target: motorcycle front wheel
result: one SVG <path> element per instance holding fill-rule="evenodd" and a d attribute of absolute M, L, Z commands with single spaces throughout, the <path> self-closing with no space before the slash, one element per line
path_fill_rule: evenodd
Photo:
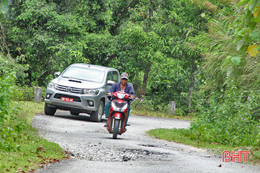
<path fill-rule="evenodd" d="M 117 139 L 118 132 L 119 130 L 119 124 L 120 120 L 119 119 L 115 119 L 114 123 L 113 134 L 113 139 Z"/>

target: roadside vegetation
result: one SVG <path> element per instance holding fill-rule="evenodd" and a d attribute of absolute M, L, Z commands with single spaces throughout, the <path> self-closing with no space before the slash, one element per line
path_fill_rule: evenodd
<path fill-rule="evenodd" d="M 192 121 L 190 129 L 162 129 L 152 130 L 147 133 L 157 138 L 165 139 L 171 141 L 179 142 L 198 147 L 208 148 L 212 148 L 220 153 L 226 150 L 250 150 L 249 157 L 252 163 L 260 164 L 260 152 L 259 148 L 260 144 L 260 96 L 259 87 L 260 81 L 259 74 L 259 52 L 260 30 L 259 26 L 260 18 L 259 14 L 260 10 L 260 1 L 247 1 L 231 1 L 227 3 L 222 2 L 213 7 L 218 11 L 208 23 L 209 31 L 204 33 L 202 32 L 190 40 L 197 45 L 195 46 L 200 49 L 202 56 L 206 59 L 201 63 L 202 75 L 205 80 L 201 81 L 199 94 L 202 98 L 197 100 L 195 114 L 196 119 Z"/>
<path fill-rule="evenodd" d="M 23 99 L 25 100 L 29 98 L 28 93 L 32 94 L 29 88 L 23 89 L 20 88 L 15 85 L 15 72 L 20 68 L 13 61 L 4 59 L 0 54 L 0 68 L 1 66 L 0 75 L 0 138 L 0 172 L 27 172 L 32 171 L 47 163 L 56 162 L 61 159 L 65 158 L 64 152 L 59 145 L 48 141 L 40 137 L 37 131 L 31 126 L 31 122 L 36 113 L 43 112 L 43 103 L 40 104 L 29 101 L 17 101 Z"/>
<path fill-rule="evenodd" d="M 9 112 L 8 116 L 6 116 L 4 121 L 1 122 L 0 145 L 0 172 L 28 172 L 33 171 L 49 163 L 53 163 L 66 158 L 65 153 L 58 144 L 50 142 L 40 137 L 36 129 L 31 126 L 31 121 L 35 114 L 43 111 L 43 103 L 39 104 L 31 101 L 20 101 L 18 102 L 11 102 L 10 104 L 14 105 L 16 112 Z"/>
<path fill-rule="evenodd" d="M 129 72 L 130 79 L 140 100 L 133 104 L 133 113 L 145 115 L 152 115 L 164 117 L 173 117 L 167 113 L 169 101 L 176 101 L 176 114 L 173 118 L 192 119 L 191 128 L 187 130 L 169 130 L 173 133 L 190 134 L 189 138 L 195 141 L 214 143 L 232 147 L 237 146 L 241 148 L 252 148 L 253 157 L 259 160 L 260 132 L 260 89 L 259 45 L 260 37 L 260 0 L 159 0 L 121 1 L 115 0 L 105 1 L 87 0 L 83 1 L 65 0 L 1 0 L 0 5 L 0 125 L 1 129 L 0 142 L 0 152 L 19 151 L 22 145 L 16 145 L 18 141 L 24 141 L 29 130 L 21 131 L 25 126 L 29 128 L 30 116 L 23 119 L 17 118 L 19 107 L 14 101 L 32 100 L 34 86 L 40 86 L 45 89 L 47 84 L 53 77 L 54 72 L 63 70 L 72 63 L 89 63 L 117 68 L 121 72 Z"/>
<path fill-rule="evenodd" d="M 175 114 L 170 114 L 167 106 L 164 107 L 166 108 L 159 110 L 161 111 L 156 111 L 151 109 L 151 105 L 150 101 L 145 99 L 141 99 L 137 98 L 131 105 L 131 114 L 135 115 L 146 116 L 160 117 L 164 118 L 179 119 L 191 121 L 191 120 L 195 120 L 196 118 L 192 113 L 188 114 L 186 114 L 180 109 L 175 109 Z"/>

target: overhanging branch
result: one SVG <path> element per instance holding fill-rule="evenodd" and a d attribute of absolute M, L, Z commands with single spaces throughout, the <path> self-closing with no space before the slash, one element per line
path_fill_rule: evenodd
<path fill-rule="evenodd" d="M 127 11 L 127 10 L 130 6 L 133 1 L 134 0 L 131 0 L 121 13 L 121 18 L 123 18 L 125 14 Z"/>

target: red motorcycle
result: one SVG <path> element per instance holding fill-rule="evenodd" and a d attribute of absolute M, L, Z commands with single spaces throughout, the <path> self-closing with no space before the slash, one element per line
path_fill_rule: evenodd
<path fill-rule="evenodd" d="M 111 107 L 109 112 L 109 116 L 107 122 L 107 129 L 109 133 L 113 134 L 113 139 L 116 139 L 118 134 L 120 135 L 124 133 L 126 130 L 126 123 L 128 111 L 129 104 L 129 100 L 133 100 L 130 97 L 130 95 L 122 91 L 118 91 L 114 93 L 112 93 L 111 98 Z"/>

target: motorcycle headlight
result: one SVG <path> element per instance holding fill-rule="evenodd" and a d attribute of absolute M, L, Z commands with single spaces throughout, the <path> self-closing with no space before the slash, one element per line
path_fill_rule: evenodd
<path fill-rule="evenodd" d="M 98 95 L 99 94 L 99 90 L 91 89 L 83 89 L 83 94 L 94 95 Z"/>
<path fill-rule="evenodd" d="M 122 110 L 125 110 L 127 108 L 127 104 L 125 104 L 122 108 Z"/>
<path fill-rule="evenodd" d="M 57 88 L 57 84 L 56 84 L 52 82 L 50 84 L 49 82 L 48 88 L 55 89 Z"/>

